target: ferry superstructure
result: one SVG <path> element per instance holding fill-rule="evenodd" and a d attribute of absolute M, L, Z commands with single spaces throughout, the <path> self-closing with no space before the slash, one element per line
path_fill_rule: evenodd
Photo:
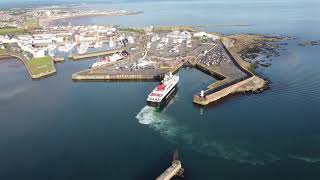
<path fill-rule="evenodd" d="M 175 94 L 176 93 L 177 85 L 177 84 L 179 80 L 179 76 L 175 75 L 172 75 L 172 73 L 169 73 L 165 75 L 163 79 L 159 84 L 148 96 L 147 101 L 147 105 L 150 106 L 160 108 L 164 105 L 168 103 Z"/>
<path fill-rule="evenodd" d="M 110 56 L 105 57 L 94 63 L 89 67 L 89 69 L 92 68 L 101 66 L 112 63 L 125 58 L 129 55 L 126 51 L 122 51 L 124 52 L 114 54 Z"/>

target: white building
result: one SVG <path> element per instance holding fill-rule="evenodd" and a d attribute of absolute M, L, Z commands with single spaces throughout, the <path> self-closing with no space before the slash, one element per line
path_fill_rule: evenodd
<path fill-rule="evenodd" d="M 29 35 L 22 35 L 18 36 L 18 46 L 20 46 L 20 47 L 29 45 L 31 46 L 33 41 L 33 37 Z"/>
<path fill-rule="evenodd" d="M 38 46 L 44 46 L 50 44 L 51 44 L 53 43 L 53 39 L 57 37 L 56 36 L 52 34 L 35 34 L 37 35 L 33 35 L 33 42 L 32 40 L 33 45 Z"/>
<path fill-rule="evenodd" d="M 33 40 L 33 44 L 36 45 L 47 45 L 53 43 L 53 40 L 50 38 L 34 38 Z"/>
<path fill-rule="evenodd" d="M 157 34 L 155 35 L 151 38 L 151 42 L 154 42 L 159 40 L 160 38 Z"/>
<path fill-rule="evenodd" d="M 110 36 L 109 45 L 111 48 L 115 47 L 115 43 L 113 39 L 112 39 Z"/>
<path fill-rule="evenodd" d="M 135 41 L 133 37 L 132 36 L 128 36 L 130 37 L 127 37 L 128 42 L 132 44 L 136 42 Z"/>
<path fill-rule="evenodd" d="M 64 38 L 62 37 L 53 37 L 52 40 L 58 43 L 63 43 L 64 42 Z"/>
<path fill-rule="evenodd" d="M 99 34 L 87 35 L 76 34 L 75 37 L 75 41 L 78 42 L 93 42 L 98 41 L 100 37 Z"/>
<path fill-rule="evenodd" d="M 38 49 L 31 46 L 21 46 L 21 48 L 23 51 L 31 53 L 34 57 L 34 58 L 38 58 L 46 56 L 45 55 L 45 50 L 43 49 Z"/>
<path fill-rule="evenodd" d="M 209 34 L 205 32 L 196 32 L 198 33 L 194 33 L 193 36 L 196 37 L 203 37 L 212 38 L 214 40 L 220 40 L 220 37 L 215 35 Z"/>
<path fill-rule="evenodd" d="M 51 11 L 47 10 L 46 13 L 46 15 L 50 17 L 51 15 Z"/>
<path fill-rule="evenodd" d="M 2 40 L 3 42 L 4 37 L 0 35 L 0 44 L 2 44 Z"/>
<path fill-rule="evenodd" d="M 196 32 L 198 33 L 194 33 L 193 36 L 196 37 L 202 37 L 207 36 L 207 33 L 205 32 Z"/>
<path fill-rule="evenodd" d="M 17 43 L 19 41 L 15 38 L 10 38 L 6 37 L 2 39 L 2 43 L 5 44 Z"/>
<path fill-rule="evenodd" d="M 34 55 L 33 53 L 34 58 L 38 58 L 46 56 L 45 55 L 45 50 L 43 49 L 37 49 L 34 51 Z"/>

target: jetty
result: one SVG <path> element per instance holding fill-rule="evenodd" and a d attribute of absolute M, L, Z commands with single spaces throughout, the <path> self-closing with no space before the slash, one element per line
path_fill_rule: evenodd
<path fill-rule="evenodd" d="M 126 59 L 123 61 L 103 66 L 85 70 L 72 74 L 72 79 L 78 81 L 84 80 L 113 81 L 160 81 L 167 72 L 171 72 L 175 73 L 183 66 L 183 62 L 178 65 L 173 67 L 161 67 L 146 69 L 138 69 L 132 70 L 134 69 L 126 70 L 133 66 L 133 62 L 127 59 Z"/>
<path fill-rule="evenodd" d="M 169 180 L 176 176 L 183 177 L 184 169 L 182 167 L 181 163 L 178 159 L 178 153 L 176 150 L 173 156 L 173 160 L 171 166 L 164 171 L 160 176 L 155 179 L 158 180 Z"/>
<path fill-rule="evenodd" d="M 53 60 L 55 63 L 64 62 L 65 61 L 64 57 L 56 56 L 55 57 L 54 55 Z"/>
<path fill-rule="evenodd" d="M 220 73 L 213 69 L 209 66 L 205 66 L 202 64 L 198 64 L 198 68 L 211 74 L 221 80 L 208 86 L 207 89 L 201 91 L 193 96 L 193 103 L 201 105 L 207 105 L 213 102 L 215 102 L 228 95 L 243 92 L 254 92 L 258 91 L 266 86 L 266 82 L 262 79 L 255 75 L 244 67 L 244 62 L 239 56 L 235 56 L 231 54 L 229 50 L 221 40 L 221 46 L 233 65 L 237 70 L 232 72 L 236 72 L 238 71 L 238 75 L 231 73 L 224 73 L 229 71 L 223 71 Z"/>
<path fill-rule="evenodd" d="M 95 57 L 104 56 L 116 53 L 121 52 L 125 49 L 123 48 L 118 48 L 120 49 L 116 49 L 104 51 L 97 51 L 89 52 L 82 54 L 71 54 L 69 57 L 69 59 L 76 60 L 84 59 L 89 58 Z"/>

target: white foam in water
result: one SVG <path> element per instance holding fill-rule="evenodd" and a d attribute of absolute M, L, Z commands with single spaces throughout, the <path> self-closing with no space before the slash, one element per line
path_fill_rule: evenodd
<path fill-rule="evenodd" d="M 320 157 L 303 156 L 293 155 L 289 155 L 290 158 L 304 161 L 310 163 L 316 163 L 320 162 Z"/>
<path fill-rule="evenodd" d="M 6 90 L 0 90 L 0 100 L 7 100 L 13 98 L 18 95 L 28 91 L 31 88 L 29 87 L 25 87 L 19 86 L 19 87 L 12 89 L 8 90 L 10 89 Z"/>
<path fill-rule="evenodd" d="M 279 159 L 275 155 L 271 154 L 263 154 L 253 153 L 242 149 L 232 144 L 226 144 L 213 139 L 207 139 L 198 134 L 193 132 L 187 127 L 178 122 L 173 118 L 167 115 L 163 111 L 161 112 L 157 111 L 156 108 L 145 106 L 137 115 L 136 117 L 139 121 L 140 124 L 146 125 L 158 132 L 166 139 L 170 142 L 175 144 L 179 144 L 197 152 L 212 156 L 218 157 L 230 160 L 233 160 L 244 163 L 257 164 L 263 164 L 274 161 Z"/>
<path fill-rule="evenodd" d="M 300 152 L 296 152 L 288 155 L 288 157 L 292 158 L 293 159 L 301 160 L 310 163 L 316 163 L 320 162 L 320 152 L 316 153 L 315 152 L 311 153 Z M 308 145 L 309 145 L 311 149 L 319 149 L 320 139 L 320 134 L 315 134 L 314 136 L 313 134 L 310 140 L 308 140 Z M 305 141 L 301 142 L 304 143 L 305 143 Z"/>
<path fill-rule="evenodd" d="M 170 140 L 175 139 L 176 136 L 179 136 L 180 133 L 177 131 L 181 131 L 180 128 L 172 124 L 174 121 L 175 120 L 163 113 L 165 111 L 160 112 L 155 108 L 147 106 L 145 106 L 136 116 L 137 120 L 138 119 L 140 124 L 142 124 L 147 125 L 160 133 L 168 138 L 170 137 L 169 141 Z"/>
<path fill-rule="evenodd" d="M 146 106 L 137 114 L 136 118 L 139 120 L 139 123 L 142 124 L 148 125 L 154 122 L 155 122 L 156 118 L 156 109 L 152 107 Z"/>

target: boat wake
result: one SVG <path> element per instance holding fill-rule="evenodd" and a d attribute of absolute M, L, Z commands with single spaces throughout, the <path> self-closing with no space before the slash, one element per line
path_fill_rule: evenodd
<path fill-rule="evenodd" d="M 299 160 L 304 161 L 310 163 L 316 163 L 320 162 L 320 156 L 316 157 L 309 156 L 297 155 L 289 155 L 290 158 Z"/>
<path fill-rule="evenodd" d="M 243 163 L 247 163 L 256 165 L 260 164 L 261 165 L 278 160 L 278 159 L 275 155 L 271 154 L 253 153 L 249 151 L 241 149 L 235 145 L 217 141 L 217 140 L 207 138 L 204 136 L 196 132 L 194 132 L 189 128 L 183 125 L 171 117 L 162 112 L 158 111 L 156 108 L 145 106 L 137 115 L 136 117 L 139 121 L 140 124 L 146 125 L 153 129 L 160 134 L 166 139 L 170 142 L 187 148 L 200 153 L 215 157 L 218 157 Z"/>
<path fill-rule="evenodd" d="M 320 156 L 312 156 L 292 154 L 281 154 L 257 151 L 250 149 L 243 148 L 238 145 L 234 143 L 226 142 L 217 138 L 211 137 L 210 138 L 200 132 L 196 132 L 167 114 L 165 110 L 161 111 L 153 107 L 145 106 L 136 116 L 140 124 L 146 125 L 163 136 L 167 140 L 172 143 L 176 145 L 181 146 L 193 151 L 200 153 L 205 154 L 209 156 L 222 158 L 235 161 L 242 163 L 246 163 L 254 165 L 262 165 L 270 163 L 278 160 L 290 158 L 300 160 L 311 163 L 315 163 L 320 162 Z M 317 145 L 319 143 L 313 142 Z"/>
<path fill-rule="evenodd" d="M 304 161 L 310 163 L 319 163 L 320 161 L 320 155 L 319 151 L 320 147 L 320 135 L 318 134 L 313 134 L 310 139 L 305 140 L 305 139 L 300 141 L 303 142 L 300 144 L 304 144 L 305 150 L 302 151 L 304 152 L 299 151 L 292 153 L 288 155 L 290 158 Z M 306 144 L 308 145 L 305 145 Z"/>
<path fill-rule="evenodd" d="M 1 90 L 0 88 L 0 100 L 10 100 L 12 98 L 16 97 L 18 95 L 22 94 L 26 92 L 31 88 L 29 87 L 17 87 L 13 89 L 9 89 Z"/>

